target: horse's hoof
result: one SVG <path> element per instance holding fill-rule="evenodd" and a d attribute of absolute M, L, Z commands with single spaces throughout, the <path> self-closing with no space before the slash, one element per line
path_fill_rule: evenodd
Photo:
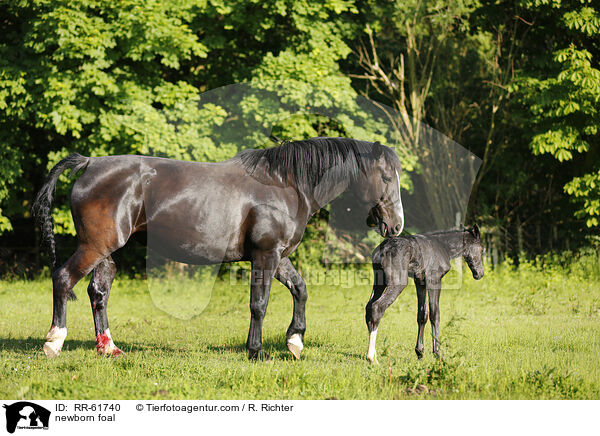
<path fill-rule="evenodd" d="M 48 358 L 56 358 L 60 354 L 61 348 L 54 342 L 45 342 L 43 346 L 43 350 L 45 354 Z"/>
<path fill-rule="evenodd" d="M 52 326 L 46 337 L 46 341 L 43 346 L 43 350 L 45 354 L 48 358 L 55 358 L 59 355 L 67 335 L 67 329 L 54 326 Z"/>
<path fill-rule="evenodd" d="M 122 350 L 115 346 L 112 347 L 114 348 L 108 349 L 97 349 L 99 355 L 104 356 L 115 358 L 121 357 L 125 356 L 125 354 Z"/>
<path fill-rule="evenodd" d="M 97 336 L 96 348 L 98 353 L 103 356 L 118 357 L 125 355 L 114 343 L 111 337 L 109 329 L 107 329 L 103 334 L 98 333 Z"/>
<path fill-rule="evenodd" d="M 420 350 L 415 349 L 415 352 L 417 356 L 418 360 L 422 360 L 423 356 L 423 352 L 424 351 Z"/>
<path fill-rule="evenodd" d="M 258 361 L 271 362 L 272 360 L 269 354 L 262 350 L 262 349 L 260 350 L 248 350 L 248 359 L 254 361 Z"/>
<path fill-rule="evenodd" d="M 289 337 L 287 341 L 287 346 L 289 350 L 294 356 L 296 359 L 300 359 L 303 348 L 303 345 L 302 340 L 300 334 L 296 333 Z"/>
<path fill-rule="evenodd" d="M 374 365 L 379 365 L 379 364 L 378 360 L 376 356 L 371 357 L 367 356 L 367 360 L 370 361 L 368 362 Z"/>

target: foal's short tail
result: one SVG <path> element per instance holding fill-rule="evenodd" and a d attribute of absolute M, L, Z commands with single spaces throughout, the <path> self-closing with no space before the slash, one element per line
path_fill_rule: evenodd
<path fill-rule="evenodd" d="M 56 251 L 55 238 L 53 228 L 52 207 L 53 199 L 58 179 L 61 173 L 68 169 L 72 170 L 71 174 L 73 175 L 86 166 L 90 158 L 74 153 L 61 160 L 58 164 L 53 167 L 49 174 L 45 183 L 38 193 L 32 207 L 32 211 L 41 230 L 43 243 L 47 244 L 51 256 L 53 272 L 58 266 Z"/>

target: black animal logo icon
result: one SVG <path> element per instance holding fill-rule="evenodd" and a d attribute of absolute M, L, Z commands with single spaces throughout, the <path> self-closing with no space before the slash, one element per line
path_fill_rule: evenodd
<path fill-rule="evenodd" d="M 49 425 L 49 421 L 51 412 L 43 407 L 31 402 L 22 401 L 3 406 L 6 410 L 6 426 L 8 433 L 14 433 L 17 426 L 25 428 L 42 428 L 47 429 Z"/>

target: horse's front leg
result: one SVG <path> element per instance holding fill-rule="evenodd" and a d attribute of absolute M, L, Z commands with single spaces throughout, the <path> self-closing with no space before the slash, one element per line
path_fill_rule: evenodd
<path fill-rule="evenodd" d="M 116 265 L 110 256 L 98 264 L 94 270 L 88 288 L 88 293 L 90 300 L 94 320 L 96 337 L 96 349 L 100 355 L 119 356 L 124 354 L 113 342 L 109 328 L 107 313 L 107 308 L 108 300 L 112 283 L 116 274 Z"/>
<path fill-rule="evenodd" d="M 286 334 L 288 348 L 295 358 L 300 359 L 303 346 L 303 340 L 306 328 L 305 311 L 305 307 L 308 296 L 306 286 L 304 281 L 292 264 L 288 258 L 283 258 L 280 263 L 274 277 L 290 290 L 293 297 L 293 317 Z"/>
<path fill-rule="evenodd" d="M 423 355 L 424 347 L 423 339 L 424 335 L 424 330 L 428 317 L 428 309 L 426 303 L 427 292 L 426 289 L 425 281 L 415 277 L 415 283 L 417 295 L 418 308 L 417 317 L 418 330 L 417 343 L 415 349 L 418 359 L 422 359 Z"/>
<path fill-rule="evenodd" d="M 275 271 L 279 264 L 280 260 L 280 255 L 275 252 L 258 252 L 253 254 L 251 278 L 251 293 L 250 300 L 251 322 L 246 346 L 249 359 L 269 359 L 268 355 L 262 351 L 262 326 L 268 303 L 271 286 Z"/>

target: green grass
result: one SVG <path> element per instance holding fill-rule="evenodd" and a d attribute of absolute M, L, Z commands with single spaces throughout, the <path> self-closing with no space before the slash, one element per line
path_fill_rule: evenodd
<path fill-rule="evenodd" d="M 344 287 L 309 285 L 305 350 L 301 361 L 294 361 L 285 346 L 285 332 L 290 320 L 292 301 L 288 291 L 279 284 L 274 285 L 263 332 L 264 347 L 273 357 L 272 362 L 248 362 L 244 348 L 249 321 L 248 287 L 220 282 L 212 293 L 210 304 L 200 315 L 187 320 L 176 319 L 155 307 L 143 280 L 116 279 L 108 308 L 114 341 L 128 354 L 120 359 L 102 358 L 95 353 L 91 312 L 84 282 L 75 287 L 80 300 L 69 303 L 68 323 L 69 335 L 60 357 L 49 361 L 40 350 L 52 316 L 50 280 L 0 282 L 0 397 L 14 399 L 132 399 L 136 398 L 209 399 L 328 399 L 409 399 L 424 398 L 447 399 L 598 399 L 600 390 L 600 279 L 597 274 L 553 268 L 543 272 L 528 264 L 518 270 L 507 268 L 489 273 L 479 283 L 466 276 L 461 290 L 443 290 L 441 300 L 443 360 L 432 358 L 430 328 L 426 332 L 426 357 L 418 362 L 414 353 L 416 334 L 416 295 L 411 284 L 388 310 L 379 329 L 378 342 L 379 366 L 369 365 L 364 358 L 367 342 L 363 308 L 371 292 L 368 284 Z"/>

